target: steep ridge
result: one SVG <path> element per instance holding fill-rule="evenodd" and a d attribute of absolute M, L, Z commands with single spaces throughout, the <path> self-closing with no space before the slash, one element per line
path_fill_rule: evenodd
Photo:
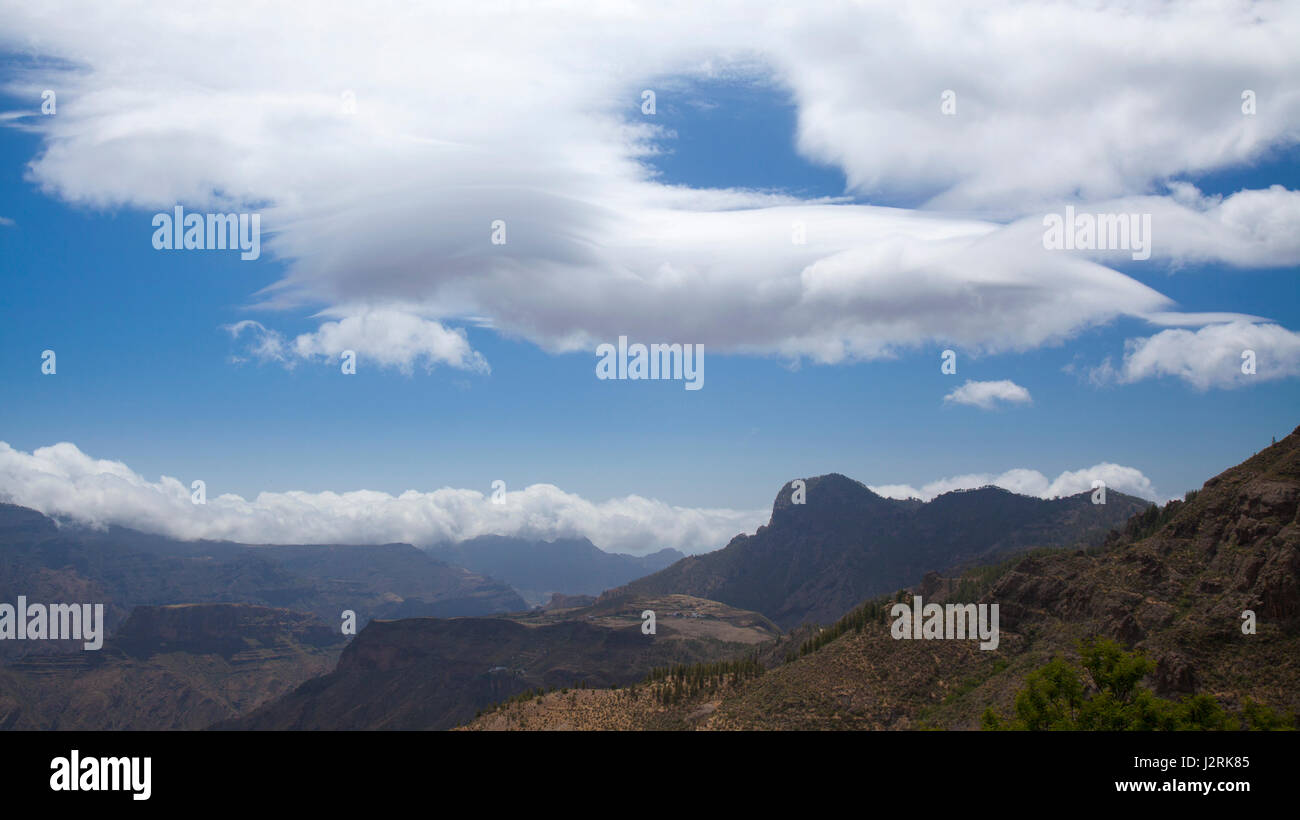
<path fill-rule="evenodd" d="M 776 497 L 770 522 L 752 535 L 739 535 L 720 551 L 686 558 L 663 570 L 612 591 L 611 595 L 685 593 L 764 613 L 787 630 L 807 622 L 831 623 L 864 599 L 919 582 L 926 572 L 943 570 L 1038 546 L 1094 546 L 1149 502 L 1109 490 L 1105 504 L 1092 504 L 1089 493 L 1046 501 L 993 487 L 947 493 L 927 503 L 885 499 L 861 484 L 836 473 L 806 480 L 806 504 L 792 504 L 792 484 L 785 485 Z"/>
<path fill-rule="evenodd" d="M 1288 437 L 1209 481 L 1186 500 L 1135 516 L 1098 551 L 1044 550 L 946 579 L 932 573 L 913 590 L 928 603 L 997 603 L 1001 609 L 999 648 L 983 652 L 970 640 L 896 640 L 890 635 L 889 597 L 821 647 L 807 646 L 799 658 L 773 667 L 759 678 L 668 706 L 645 693 L 587 692 L 576 703 L 556 697 L 503 707 L 469 724 L 474 729 L 573 728 L 840 729 L 976 728 L 986 707 L 1008 715 L 1027 675 L 1054 657 L 1077 658 L 1076 640 L 1100 634 L 1150 657 L 1155 667 L 1145 684 L 1162 696 L 1176 698 L 1195 693 L 1208 693 L 1229 709 L 1240 709 L 1248 698 L 1285 713 L 1300 708 L 1300 428 Z M 1250 609 L 1257 618 L 1255 635 L 1243 632 L 1243 613 Z"/>
<path fill-rule="evenodd" d="M 224 719 L 238 716 L 332 667 L 345 642 L 341 632 L 304 613 L 240 604 L 198 604 L 194 605 L 136 608 L 102 649 L 70 655 L 31 655 L 0 668 L 0 728 L 104 730 L 200 729 Z"/>

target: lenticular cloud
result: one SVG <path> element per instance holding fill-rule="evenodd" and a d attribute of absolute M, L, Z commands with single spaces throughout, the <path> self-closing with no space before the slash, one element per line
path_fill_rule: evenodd
<path fill-rule="evenodd" d="M 921 13 L 902 5 L 698 3 L 411 4 L 383 15 L 345 3 L 199 6 L 177 16 L 164 2 L 127 20 L 106 5 L 0 1 L 0 45 L 38 58 L 15 72 L 6 90 L 21 100 L 58 88 L 58 116 L 14 115 L 43 141 L 28 176 L 52 196 L 92 208 L 259 210 L 269 253 L 284 263 L 249 300 L 269 309 L 324 308 L 330 321 L 295 340 L 247 335 L 248 355 L 325 359 L 342 346 L 388 366 L 488 367 L 446 324 L 472 316 L 550 351 L 585 349 L 619 335 L 682 339 L 719 352 L 757 353 L 828 362 L 893 355 L 897 349 L 939 343 L 980 351 L 1019 351 L 1054 343 L 1121 316 L 1150 315 L 1173 307 L 1165 296 L 1108 266 L 1109 258 L 1043 250 L 1040 218 L 1065 203 L 1152 214 L 1153 263 L 1297 264 L 1294 226 L 1300 194 L 1279 188 L 1210 201 L 1181 183 L 1155 198 L 1165 180 L 1252 162 L 1300 134 L 1300 99 L 1284 83 L 1300 73 L 1300 8 L 1285 4 L 1198 3 L 1170 14 L 1159 4 L 1087 7 L 1072 3 L 984 3 L 977 18 L 956 2 Z M 660 117 L 641 110 L 643 90 L 657 90 L 660 111 L 686 105 L 681 89 L 698 80 L 751 82 L 776 105 L 792 104 L 798 117 L 792 144 L 804 158 L 843 170 L 849 193 L 873 202 L 920 202 L 919 211 L 746 190 L 697 190 L 662 183 L 648 160 L 678 145 Z M 1259 116 L 1242 114 L 1243 88 L 1258 100 Z M 506 227 L 504 245 L 489 240 L 497 221 Z M 950 90 L 951 116 L 939 104 Z"/>

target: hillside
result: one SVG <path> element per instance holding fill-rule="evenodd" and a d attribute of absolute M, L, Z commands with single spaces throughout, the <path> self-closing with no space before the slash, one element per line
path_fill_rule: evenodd
<path fill-rule="evenodd" d="M 886 597 L 826 634 L 834 639 L 737 686 L 693 696 L 666 707 L 624 692 L 587 692 L 573 703 L 553 697 L 495 709 L 469 725 L 477 729 L 559 728 L 856 729 L 977 728 L 987 706 L 1006 714 L 1029 673 L 1055 657 L 1076 658 L 1076 640 L 1096 634 L 1113 638 L 1151 658 L 1156 668 L 1144 683 L 1161 696 L 1176 698 L 1197 692 L 1212 695 L 1229 709 L 1239 709 L 1248 698 L 1286 713 L 1300 710 L 1300 430 L 1212 480 L 1186 500 L 1136 516 L 1100 550 L 1044 550 L 947 579 L 932 574 L 913 590 L 929 602 L 998 603 L 1001 611 L 1001 642 L 995 651 L 980 651 L 972 640 L 893 640 Z M 1242 612 L 1252 609 L 1258 620 L 1256 634 L 1242 634 Z"/>
<path fill-rule="evenodd" d="M 0 728 L 36 730 L 197 729 L 242 714 L 332 667 L 345 641 L 340 632 L 303 613 L 239 604 L 203 604 L 193 606 L 137 607 L 101 650 L 70 655 L 33 655 L 0 668 Z"/>
<path fill-rule="evenodd" d="M 295 691 L 245 717 L 218 727 L 230 729 L 441 729 L 464 723 L 484 707 L 532 689 L 570 688 L 582 684 L 597 687 L 631 684 L 659 665 L 708 661 L 741 656 L 780 634 L 776 627 L 760 615 L 685 596 L 670 596 L 662 599 L 642 598 L 609 602 L 597 607 L 495 618 L 417 619 L 372 622 L 346 647 L 334 672 L 303 684 Z M 657 634 L 642 634 L 640 613 L 647 608 L 657 611 Z"/>
<path fill-rule="evenodd" d="M 1049 500 L 1019 495 L 994 487 L 947 493 L 927 503 L 886 499 L 840 474 L 807 479 L 805 504 L 791 504 L 792 488 L 788 483 L 777 495 L 770 522 L 752 535 L 738 535 L 723 550 L 686 558 L 665 569 L 612 591 L 610 595 L 684 593 L 764 613 L 786 630 L 804 623 L 831 623 L 865 599 L 917 583 L 926 573 L 991 560 L 998 556 L 1035 547 L 1067 547 L 1100 545 L 1106 534 L 1149 505 L 1146 501 L 1110 491 L 1105 504 L 1092 504 L 1089 494 Z"/>

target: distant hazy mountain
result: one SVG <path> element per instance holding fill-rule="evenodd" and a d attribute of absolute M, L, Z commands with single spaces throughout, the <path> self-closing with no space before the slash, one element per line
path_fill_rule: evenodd
<path fill-rule="evenodd" d="M 1093 504 L 1089 493 L 1047 501 L 991 487 L 947 493 L 927 503 L 887 499 L 843 475 L 831 474 L 806 480 L 806 502 L 793 504 L 791 483 L 777 494 L 770 523 L 751 535 L 738 535 L 721 551 L 688 557 L 667 568 L 607 594 L 661 594 L 675 592 L 706 598 L 763 613 L 787 630 L 805 622 L 831 623 L 865 599 L 918 583 L 925 574 L 1033 547 L 1095 545 L 1150 502 L 1111 490 L 1103 504 Z"/>
<path fill-rule="evenodd" d="M 455 544 L 440 545 L 429 549 L 429 553 L 436 558 L 506 582 L 519 592 L 530 605 L 544 605 L 554 592 L 569 595 L 594 595 L 668 566 L 685 556 L 675 549 L 664 549 L 646 556 L 635 556 L 602 551 L 585 538 L 538 541 L 502 536 L 482 536 Z"/>
<path fill-rule="evenodd" d="M 354 610 L 359 627 L 373 617 L 480 615 L 527 608 L 523 600 L 506 585 L 436 560 L 410 545 L 348 546 L 257 546 L 211 541 L 188 542 L 117 527 L 99 530 L 57 523 L 34 510 L 0 503 L 0 602 L 15 603 L 15 596 L 24 594 L 29 602 L 104 603 L 110 634 L 135 606 L 212 602 L 238 602 L 312 612 L 332 626 L 339 626 L 342 610 Z M 0 641 L 0 656 L 68 651 L 51 641 Z"/>

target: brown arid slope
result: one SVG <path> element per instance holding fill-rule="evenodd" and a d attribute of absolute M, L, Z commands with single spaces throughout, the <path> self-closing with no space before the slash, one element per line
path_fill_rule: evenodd
<path fill-rule="evenodd" d="M 976 728 L 987 706 L 1008 715 L 1027 674 L 1057 656 L 1075 660 L 1077 639 L 1102 634 L 1143 653 L 1157 664 L 1145 684 L 1166 698 L 1206 692 L 1234 711 L 1249 698 L 1284 712 L 1300 711 L 1300 430 L 1208 482 L 1185 500 L 1135 516 L 1099 550 L 1043 550 L 946 580 L 932 574 L 915 590 L 928 602 L 997 603 L 1000 608 L 1000 645 L 986 652 L 970 640 L 894 640 L 887 606 L 832 640 L 741 685 L 685 699 L 666 708 L 635 701 L 626 692 L 584 692 L 572 703 L 564 697 L 510 704 L 481 717 L 468 728 L 536 728 L 863 729 Z M 1257 619 L 1256 634 L 1243 634 L 1243 612 L 1250 610 Z"/>
<path fill-rule="evenodd" d="M 633 731 L 680 730 L 694 727 L 711 714 L 721 702 L 722 692 L 705 693 L 679 704 L 665 705 L 656 697 L 664 688 L 663 684 L 641 685 L 614 690 L 576 689 L 550 692 L 522 699 L 486 711 L 475 720 L 456 731 L 555 731 L 588 730 Z"/>
<path fill-rule="evenodd" d="M 463 723 L 487 706 L 531 690 L 631 684 L 658 666 L 721 660 L 744 656 L 779 635 L 779 630 L 763 616 L 685 595 L 606 600 L 596 606 L 526 613 L 494 618 L 414 618 L 392 621 L 373 620 L 345 649 L 334 672 L 307 682 L 294 691 L 244 717 L 217 727 L 223 729 L 386 729 L 390 730 L 447 729 Z M 657 613 L 657 634 L 642 634 L 640 614 L 648 608 Z"/>
<path fill-rule="evenodd" d="M 644 595 L 605 596 L 591 603 L 580 599 L 574 607 L 553 606 L 546 609 L 500 616 L 528 626 L 538 626 L 576 620 L 613 629 L 641 629 L 643 612 L 648 610 L 655 613 L 658 638 L 665 641 L 708 641 L 752 647 L 771 641 L 780 634 L 780 629 L 762 614 L 738 609 L 715 601 L 680 594 Z"/>
<path fill-rule="evenodd" d="M 200 604 L 136 608 L 102 649 L 71 654 L 34 654 L 0 668 L 0 729 L 116 730 L 199 729 L 243 714 L 333 667 L 345 638 L 309 614 L 242 604 Z"/>

